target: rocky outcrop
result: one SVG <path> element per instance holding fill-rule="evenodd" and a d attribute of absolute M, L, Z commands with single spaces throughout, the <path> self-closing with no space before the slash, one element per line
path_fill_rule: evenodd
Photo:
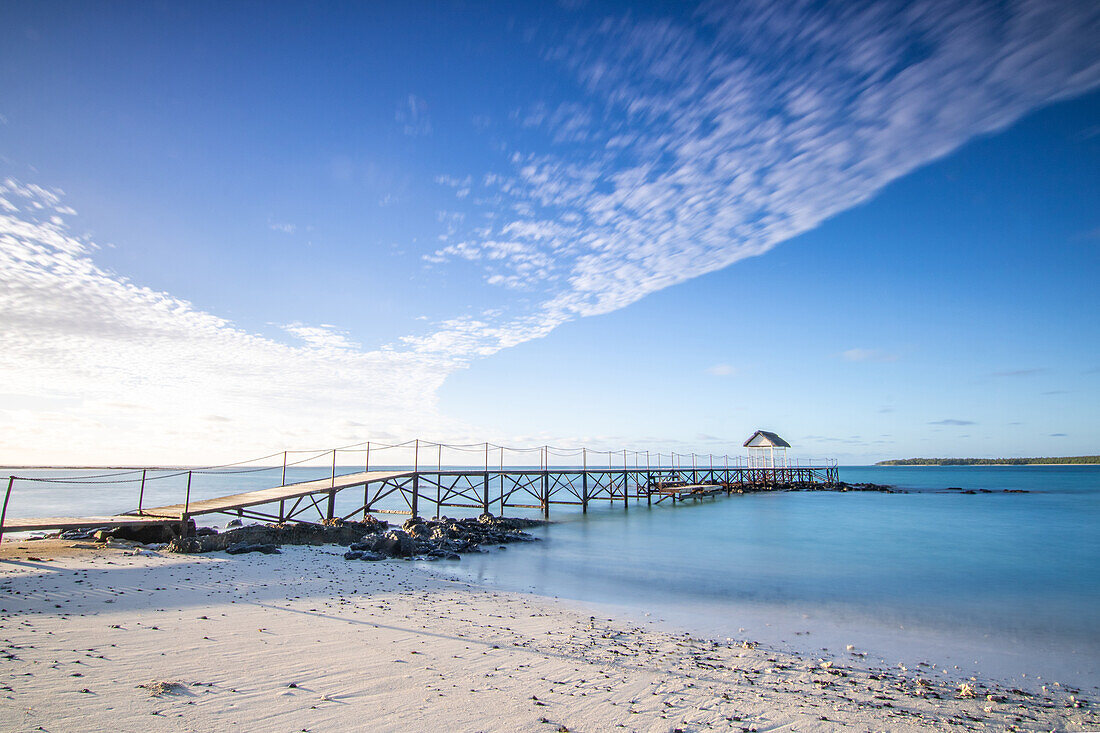
<path fill-rule="evenodd" d="M 373 534 L 389 526 L 386 522 L 369 518 L 364 522 L 343 522 L 329 526 L 293 523 L 253 525 L 231 529 L 218 534 L 204 535 L 173 539 L 166 549 L 173 552 L 188 553 L 199 553 L 225 550 L 234 545 L 317 545 L 334 544 L 346 546 L 358 541 L 366 534 Z"/>
<path fill-rule="evenodd" d="M 461 553 L 480 551 L 485 546 L 496 546 L 517 542 L 529 542 L 537 539 L 522 529 L 545 524 L 542 520 L 496 517 L 484 514 L 477 518 L 456 519 L 446 518 L 428 520 L 412 516 L 400 529 L 392 528 L 386 522 L 369 517 L 365 522 L 326 521 L 326 526 L 299 524 L 279 524 L 255 525 L 230 529 L 222 533 L 204 534 L 201 530 L 190 537 L 173 539 L 165 549 L 172 552 L 197 553 L 225 550 L 231 554 L 254 552 L 273 553 L 281 545 L 314 545 L 333 544 L 350 546 L 344 557 L 349 560 L 374 561 L 387 558 L 408 558 L 419 557 L 430 560 L 458 560 Z"/>

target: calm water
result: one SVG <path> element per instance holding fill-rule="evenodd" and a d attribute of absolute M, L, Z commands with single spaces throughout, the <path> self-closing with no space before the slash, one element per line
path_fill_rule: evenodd
<path fill-rule="evenodd" d="M 888 664 L 928 661 L 1030 685 L 1038 676 L 1091 687 L 1100 684 L 1100 466 L 1035 466 L 1023 467 L 842 467 L 842 480 L 888 484 L 916 490 L 906 494 L 807 492 L 744 495 L 672 506 L 593 509 L 587 516 L 553 507 L 556 524 L 537 530 L 544 542 L 432 567 L 483 583 L 609 606 L 638 618 L 719 637 L 750 638 L 828 657 L 844 657 L 847 643 Z M 19 484 L 8 515 L 109 512 L 136 507 L 137 485 L 40 486 Z M 193 499 L 272 485 L 271 473 L 237 476 L 195 476 Z M 145 506 L 182 500 L 182 477 L 148 484 Z M 945 487 L 1028 490 L 1027 494 L 940 494 Z M 341 505 L 353 508 L 351 490 L 341 495 Z M 298 479 L 316 476 L 303 468 Z"/>

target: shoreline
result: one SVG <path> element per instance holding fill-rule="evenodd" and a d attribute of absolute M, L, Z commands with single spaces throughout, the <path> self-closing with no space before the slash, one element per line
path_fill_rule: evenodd
<path fill-rule="evenodd" d="M 286 547 L 280 556 L 171 555 L 119 549 L 83 550 L 80 542 L 38 541 L 0 547 L 0 617 L 6 633 L 0 657 L 0 711 L 20 728 L 79 729 L 137 726 L 143 729 L 335 730 L 361 726 L 366 719 L 380 729 L 522 730 L 765 730 L 785 726 L 801 730 L 830 730 L 849 725 L 895 730 L 928 727 L 967 730 L 982 722 L 1002 728 L 1077 730 L 1100 727 L 1100 718 L 1076 690 L 1053 685 L 1036 696 L 977 679 L 960 681 L 938 668 L 882 669 L 857 658 L 843 664 L 786 652 L 744 638 L 717 642 L 616 616 L 591 606 L 450 579 L 416 563 L 392 560 L 376 563 L 345 562 L 341 547 Z"/>

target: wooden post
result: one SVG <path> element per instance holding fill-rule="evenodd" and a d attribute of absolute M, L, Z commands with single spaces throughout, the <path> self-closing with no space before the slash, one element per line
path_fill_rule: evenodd
<path fill-rule="evenodd" d="M 367 520 L 370 508 L 369 495 L 369 481 L 364 481 L 364 497 L 363 520 Z M 364 473 L 369 473 L 369 467 L 370 463 L 369 459 L 370 453 L 370 444 L 369 440 L 366 444 L 365 469 Z"/>
<path fill-rule="evenodd" d="M 143 514 L 142 508 L 143 504 L 143 497 L 146 480 L 146 475 L 147 469 L 143 469 L 140 487 L 139 496 L 138 510 L 137 512 L 139 516 Z"/>
<path fill-rule="evenodd" d="M 613 507 L 615 498 L 614 495 L 614 480 L 611 471 L 613 468 L 613 452 L 608 449 L 608 467 L 607 480 L 609 496 L 609 504 Z"/>
<path fill-rule="evenodd" d="M 484 463 L 483 490 L 483 500 L 482 505 L 484 514 L 489 514 L 490 509 L 489 498 L 489 483 L 488 460 L 489 449 L 487 441 L 485 444 Z"/>
<path fill-rule="evenodd" d="M 284 451 L 284 455 L 282 469 L 281 486 L 285 486 L 286 484 L 287 455 L 287 451 Z"/>
<path fill-rule="evenodd" d="M 413 488 L 413 492 L 411 500 L 411 516 L 415 518 L 418 514 L 419 475 L 418 467 L 419 439 L 416 439 L 414 446 L 414 465 Z"/>
<path fill-rule="evenodd" d="M 181 538 L 185 538 L 187 535 L 187 529 L 189 517 L 189 503 L 191 488 L 192 476 L 192 472 L 188 471 L 185 501 L 185 509 L 181 516 Z"/>
<path fill-rule="evenodd" d="M 543 470 L 542 473 L 543 497 L 543 512 L 544 518 L 549 518 L 550 514 L 550 494 L 549 485 L 548 462 L 548 447 L 544 445 L 542 455 Z"/>
<path fill-rule="evenodd" d="M 9 480 L 5 494 L 2 509 L 0 509 L 0 542 L 2 542 L 4 525 L 6 515 L 6 511 L 16 476 L 9 476 Z"/>
<path fill-rule="evenodd" d="M 625 448 L 623 451 L 624 465 L 624 471 L 623 475 L 624 479 L 623 488 L 624 509 L 628 509 L 628 487 L 629 475 L 627 467 L 627 452 Z"/>
<path fill-rule="evenodd" d="M 504 462 L 504 447 L 500 445 L 499 470 L 498 476 L 500 484 L 500 516 L 504 516 L 506 503 L 505 502 L 505 493 L 504 470 L 503 464 Z"/>
<path fill-rule="evenodd" d="M 696 454 L 692 453 L 692 484 L 698 484 L 696 465 Z"/>
<path fill-rule="evenodd" d="M 333 448 L 332 455 L 332 466 L 330 490 L 328 493 L 328 497 L 326 515 L 328 520 L 332 520 L 334 517 L 336 488 L 335 487 L 335 480 L 336 470 L 337 450 Z"/>
<path fill-rule="evenodd" d="M 587 449 L 582 447 L 582 513 L 587 513 L 588 505 L 588 480 L 587 457 Z"/>
<path fill-rule="evenodd" d="M 436 494 L 436 503 L 435 518 L 439 520 L 441 508 L 441 458 L 442 444 L 437 444 L 437 468 L 436 485 L 437 489 Z"/>

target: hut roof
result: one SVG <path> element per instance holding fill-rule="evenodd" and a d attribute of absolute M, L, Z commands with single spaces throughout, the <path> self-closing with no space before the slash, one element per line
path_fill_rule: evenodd
<path fill-rule="evenodd" d="M 744 442 L 743 447 L 778 447 L 787 448 L 791 447 L 789 443 L 773 432 L 758 430 Z"/>

